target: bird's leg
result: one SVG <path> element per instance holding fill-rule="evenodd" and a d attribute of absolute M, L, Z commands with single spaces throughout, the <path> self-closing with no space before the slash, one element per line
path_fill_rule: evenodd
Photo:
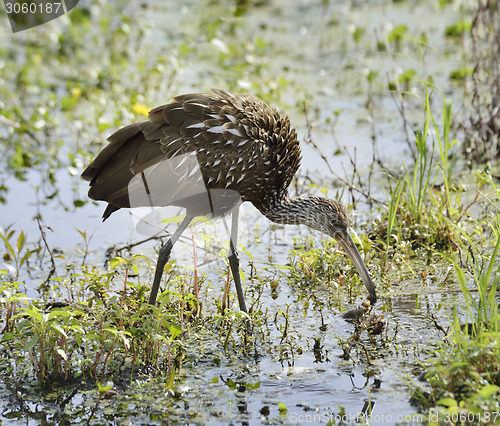
<path fill-rule="evenodd" d="M 248 314 L 244 295 L 239 271 L 239 259 L 237 251 L 238 218 L 239 214 L 239 206 L 237 206 L 233 209 L 232 218 L 230 241 L 230 254 L 228 257 L 229 262 L 235 285 L 239 304 L 240 310 Z"/>
<path fill-rule="evenodd" d="M 175 243 L 181 235 L 185 229 L 189 226 L 194 217 L 187 215 L 183 220 L 179 226 L 167 242 L 160 248 L 157 262 L 153 284 L 151 290 L 149 301 L 148 304 L 154 305 L 156 301 L 157 296 L 161 279 L 163 274 L 164 268 L 170 256 L 171 251 Z"/>

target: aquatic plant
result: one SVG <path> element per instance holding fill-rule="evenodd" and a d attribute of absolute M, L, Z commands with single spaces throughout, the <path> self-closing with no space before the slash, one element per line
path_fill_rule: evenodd
<path fill-rule="evenodd" d="M 6 264 L 15 281 L 17 281 L 22 268 L 29 260 L 33 255 L 39 252 L 42 248 L 38 247 L 30 250 L 26 246 L 26 234 L 21 230 L 14 245 L 11 241 L 17 231 L 7 226 L 4 231 L 0 226 L 0 237 L 2 240 L 7 253 L 4 256 L 4 260 L 10 262 Z"/>
<path fill-rule="evenodd" d="M 468 285 L 471 280 L 467 278 L 467 272 L 452 259 L 465 301 L 465 318 L 455 306 L 453 310 L 453 318 L 449 342 L 435 352 L 435 358 L 426 362 L 427 372 L 425 376 L 431 387 L 430 393 L 422 393 L 417 389 L 413 395 L 431 413 L 447 413 L 454 416 L 461 424 L 482 423 L 485 415 L 495 415 L 500 409 L 500 369 L 498 363 L 500 356 L 500 318 L 496 296 L 500 282 L 500 272 L 498 268 L 500 257 L 500 228 L 496 228 L 497 240 L 492 255 L 483 256 L 471 243 L 468 259 L 473 266 L 472 280 L 478 297 L 474 295 Z"/>
<path fill-rule="evenodd" d="M 178 356 L 182 348 L 182 330 L 196 318 L 192 313 L 197 302 L 193 295 L 174 290 L 162 292 L 159 299 L 162 303 L 156 308 L 146 304 L 144 287 L 131 281 L 130 275 L 138 273 L 137 261 L 143 260 L 143 256 L 135 256 L 131 259 L 115 258 L 110 261 L 111 272 L 101 273 L 91 268 L 84 268 L 81 274 L 73 275 L 74 287 L 80 289 L 72 302 L 53 302 L 45 303 L 29 298 L 18 291 L 18 283 L 2 282 L 0 304 L 5 316 L 4 332 L 2 338 L 2 357 L 9 354 L 17 378 L 29 377 L 34 374 L 40 386 L 46 387 L 55 382 L 74 381 L 77 377 L 90 378 L 101 381 L 125 369 L 150 369 L 155 375 L 162 371 L 169 375 L 172 371 L 172 359 Z M 116 271 L 121 265 L 124 275 L 119 274 L 124 288 L 119 292 L 110 291 L 112 283 L 117 276 Z M 57 278 L 51 281 L 58 286 Z"/>

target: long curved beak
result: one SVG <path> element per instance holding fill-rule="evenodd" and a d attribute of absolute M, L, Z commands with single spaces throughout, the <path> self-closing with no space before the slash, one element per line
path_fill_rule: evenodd
<path fill-rule="evenodd" d="M 347 232 L 343 233 L 337 233 L 335 238 L 345 251 L 350 258 L 354 264 L 370 295 L 370 301 L 372 305 L 377 301 L 377 297 L 375 287 L 372 281 L 368 271 L 353 241 L 349 234 Z"/>

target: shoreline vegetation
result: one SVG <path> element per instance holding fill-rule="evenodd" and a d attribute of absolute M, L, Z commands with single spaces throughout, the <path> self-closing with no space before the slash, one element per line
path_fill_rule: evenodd
<path fill-rule="evenodd" d="M 500 274 L 500 166 L 499 60 L 500 18 L 500 1 L 402 0 L 384 3 L 375 28 L 366 16 L 380 9 L 325 0 L 314 6 L 293 3 L 294 12 L 265 1 L 227 0 L 170 11 L 155 3 L 134 7 L 123 1 L 79 5 L 57 22 L 13 36 L 0 48 L 0 133 L 3 167 L 0 176 L 0 205 L 12 210 L 13 182 L 26 182 L 35 216 L 29 225 L 0 222 L 0 393 L 3 405 L 2 419 L 57 424 L 120 422 L 189 422 L 195 424 L 238 422 L 282 424 L 323 421 L 332 425 L 359 420 L 371 424 L 401 417 L 398 424 L 489 424 L 500 421 L 500 320 L 498 309 Z M 156 307 L 147 304 L 157 250 L 166 235 L 128 241 L 128 233 L 112 247 L 96 247 L 96 237 L 82 221 L 71 224 L 78 238 L 63 248 L 52 243 L 57 221 L 105 207 L 86 199 L 86 188 L 78 176 L 114 129 L 147 116 L 149 104 L 199 86 L 198 91 L 213 86 L 256 95 L 287 113 L 298 126 L 302 149 L 319 167 L 303 167 L 291 185 L 292 193 L 312 192 L 348 203 L 353 219 L 353 237 L 381 295 L 376 307 L 384 314 L 388 326 L 378 335 L 355 329 L 340 316 L 365 297 L 362 281 L 335 242 L 307 229 L 289 230 L 270 222 L 247 221 L 246 242 L 240 245 L 242 274 L 251 325 L 239 310 L 227 261 L 228 241 L 215 240 L 210 219 L 186 232 L 185 241 L 189 262 L 173 259 L 167 263 Z M 452 18 L 434 38 L 436 20 L 421 28 L 396 19 L 429 9 Z M 339 390 L 351 388 L 360 394 L 361 406 L 350 406 Z M 402 408 L 392 407 L 385 383 L 399 392 Z M 154 17 L 174 13 L 170 28 L 159 27 Z M 339 142 L 354 129 L 350 144 L 365 143 L 358 151 Z M 169 50 L 155 47 L 154 32 L 159 31 Z M 344 64 L 337 74 L 331 59 Z M 301 390 L 300 382 L 312 387 L 311 394 Z M 292 53 L 284 48 L 292 42 L 298 45 Z M 291 35 L 292 17 L 299 29 Z M 402 154 L 389 155 L 396 145 Z M 397 145 L 389 138 L 397 130 Z M 343 101 L 332 102 L 337 92 Z"/>

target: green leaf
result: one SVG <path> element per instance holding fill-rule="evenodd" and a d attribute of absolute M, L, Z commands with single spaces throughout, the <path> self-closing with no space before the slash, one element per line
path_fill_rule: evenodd
<path fill-rule="evenodd" d="M 27 259 L 32 255 L 39 252 L 41 249 L 42 248 L 38 248 L 31 250 L 27 251 L 21 259 L 19 263 L 20 268 L 22 266 L 23 266 Z"/>
<path fill-rule="evenodd" d="M 18 238 L 17 243 L 17 247 L 18 253 L 23 249 L 25 242 L 25 235 L 23 231 L 22 230 Z"/>
<path fill-rule="evenodd" d="M 473 68 L 466 66 L 458 69 L 454 70 L 449 73 L 449 77 L 451 80 L 462 81 L 469 77 L 473 75 Z"/>
<path fill-rule="evenodd" d="M 78 229 L 75 230 L 81 235 L 84 240 L 85 242 L 87 238 L 86 237 L 86 232 L 84 232 Z"/>
<path fill-rule="evenodd" d="M 448 407 L 448 408 L 453 407 L 457 407 L 458 405 L 456 400 L 452 398 L 448 397 L 440 399 L 436 403 L 436 405 L 440 405 Z"/>
<path fill-rule="evenodd" d="M 252 390 L 259 389 L 261 385 L 261 383 L 259 382 L 257 382 L 253 384 L 249 383 L 245 383 L 245 386 L 247 390 Z"/>
<path fill-rule="evenodd" d="M 408 27 L 402 24 L 399 25 L 392 30 L 388 36 L 388 40 L 389 42 L 400 41 L 405 35 L 408 31 Z"/>
<path fill-rule="evenodd" d="M 119 334 L 118 330 L 113 328 L 104 328 L 103 331 L 106 331 L 110 333 L 115 336 L 118 336 Z"/>
<path fill-rule="evenodd" d="M 283 403 L 280 402 L 278 405 L 280 415 L 283 415 L 287 413 L 287 406 Z"/>
<path fill-rule="evenodd" d="M 11 332 L 6 332 L 2 337 L 1 342 L 5 342 L 13 339 L 16 336 Z"/>
<path fill-rule="evenodd" d="M 103 123 L 99 123 L 97 127 L 99 132 L 101 133 L 110 128 L 111 126 L 112 125 L 108 122 L 101 122 Z"/>
<path fill-rule="evenodd" d="M 245 250 L 242 251 L 242 253 L 246 254 L 251 260 L 255 260 L 254 259 L 252 255 L 249 251 Z"/>
<path fill-rule="evenodd" d="M 206 216 L 197 216 L 191 223 L 191 225 L 193 225 L 197 223 L 208 224 L 212 225 L 213 224 L 214 224 L 213 220 Z"/>
<path fill-rule="evenodd" d="M 155 342 L 165 342 L 168 340 L 162 334 L 156 333 L 153 336 L 154 343 Z"/>
<path fill-rule="evenodd" d="M 4 242 L 5 245 L 10 255 L 14 258 L 16 257 L 15 252 L 12 246 L 9 242 L 7 238 L 2 234 L 0 234 L 0 236 Z"/>
<path fill-rule="evenodd" d="M 472 26 L 472 22 L 469 20 L 463 19 L 450 26 L 446 27 L 445 31 L 445 35 L 449 37 L 459 37 L 471 31 Z"/>
<path fill-rule="evenodd" d="M 38 345 L 39 340 L 37 336 L 34 336 L 24 345 L 23 350 L 24 351 L 28 351 L 33 348 L 37 343 Z"/>
<path fill-rule="evenodd" d="M 141 255 L 137 254 L 132 257 L 132 260 L 135 260 L 140 259 L 149 261 L 150 259 L 150 258 L 144 255 Z"/>
<path fill-rule="evenodd" d="M 52 324 L 54 325 L 51 325 L 51 328 L 67 339 L 68 336 L 67 335 L 64 329 L 60 326 L 56 324 Z"/>
<path fill-rule="evenodd" d="M 392 234 L 392 230 L 395 222 L 397 210 L 401 197 L 402 190 L 405 185 L 404 175 L 398 182 L 391 197 L 388 214 L 387 229 L 387 236 L 386 241 L 387 249 L 390 245 L 390 239 Z"/>
<path fill-rule="evenodd" d="M 66 361 L 67 361 L 67 355 L 65 351 L 60 348 L 57 348 L 55 349 L 58 354 Z"/>
<path fill-rule="evenodd" d="M 104 393 L 112 389 L 113 387 L 113 383 L 111 382 L 109 382 L 105 385 L 104 386 L 97 382 L 98 389 L 100 393 Z"/>
<path fill-rule="evenodd" d="M 174 339 L 181 334 L 181 327 L 176 325 L 173 325 L 169 327 L 170 332 L 172 335 L 172 339 Z"/>
<path fill-rule="evenodd" d="M 176 369 L 177 368 L 173 367 L 170 372 L 167 379 L 165 388 L 167 390 L 171 389 L 174 383 L 176 374 Z"/>
<path fill-rule="evenodd" d="M 49 319 L 52 319 L 56 317 L 70 317 L 72 316 L 72 312 L 66 310 L 60 309 L 52 309 L 49 313 Z"/>
<path fill-rule="evenodd" d="M 25 315 L 39 322 L 43 322 L 43 318 L 44 319 L 42 314 L 38 308 L 34 307 L 33 309 L 21 308 L 24 312 L 24 316 Z"/>
<path fill-rule="evenodd" d="M 489 399 L 490 398 L 495 394 L 500 392 L 500 387 L 496 385 L 490 384 L 481 388 L 478 393 L 485 399 Z"/>
<path fill-rule="evenodd" d="M 67 111 L 71 109 L 76 106 L 79 101 L 79 99 L 72 96 L 69 96 L 61 98 L 61 108 L 63 111 Z"/>
<path fill-rule="evenodd" d="M 121 264 L 127 262 L 121 257 L 116 257 L 110 260 L 109 259 L 109 264 L 111 269 L 114 269 Z"/>

